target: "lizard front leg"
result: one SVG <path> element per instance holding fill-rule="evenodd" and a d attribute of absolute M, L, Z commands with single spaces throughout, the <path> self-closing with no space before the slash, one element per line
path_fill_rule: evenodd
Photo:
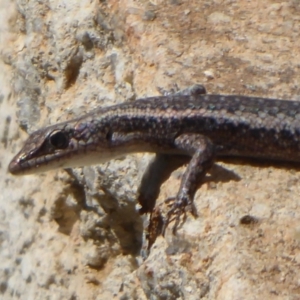
<path fill-rule="evenodd" d="M 157 153 L 153 161 L 149 165 L 142 178 L 141 184 L 138 191 L 138 201 L 141 206 L 139 212 L 142 214 L 147 213 L 151 213 L 155 207 L 155 203 L 160 191 L 160 186 L 164 180 L 166 180 L 170 173 L 181 165 L 183 164 L 184 159 L 182 155 L 172 155 L 160 153 Z M 175 95 L 185 95 L 196 96 L 206 94 L 206 90 L 204 86 L 200 84 L 195 84 L 186 88 L 176 92 Z M 175 144 L 176 147 L 180 148 L 180 139 L 178 139 L 178 145 Z M 189 156 L 192 154 L 188 153 L 186 154 Z"/>
<path fill-rule="evenodd" d="M 173 200 L 172 206 L 167 215 L 163 228 L 163 233 L 170 222 L 175 221 L 173 228 L 173 233 L 175 233 L 180 221 L 182 215 L 185 216 L 186 210 L 191 211 L 196 216 L 196 212 L 193 204 L 193 200 L 197 187 L 203 180 L 207 172 L 211 167 L 214 161 L 215 155 L 215 148 L 211 140 L 205 136 L 198 134 L 187 133 L 181 135 L 176 138 L 174 143 L 176 148 L 185 153 L 192 156 L 192 157 L 183 176 L 177 196 Z"/>

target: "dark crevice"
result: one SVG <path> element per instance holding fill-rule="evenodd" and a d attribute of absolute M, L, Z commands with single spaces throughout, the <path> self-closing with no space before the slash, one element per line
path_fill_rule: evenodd
<path fill-rule="evenodd" d="M 75 55 L 69 62 L 69 63 L 65 70 L 66 85 L 66 89 L 67 89 L 75 83 L 78 77 L 83 60 L 83 57 L 80 55 Z"/>

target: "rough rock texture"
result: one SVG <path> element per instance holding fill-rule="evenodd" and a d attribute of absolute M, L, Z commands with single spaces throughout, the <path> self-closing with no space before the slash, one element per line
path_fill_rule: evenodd
<path fill-rule="evenodd" d="M 143 228 L 147 220 L 136 213 L 136 193 L 143 173 L 151 156 L 147 154 L 137 154 L 102 165 L 69 171 L 62 170 L 24 177 L 13 177 L 7 173 L 7 165 L 29 133 L 40 127 L 77 116 L 98 106 L 108 105 L 186 87 L 195 83 L 204 83 L 209 93 L 239 94 L 300 100 L 300 7 L 298 1 L 192 1 L 188 0 L 168 1 L 96 1 L 92 0 L 68 1 L 0 0 L 0 119 L 1 149 L 0 240 L 0 299 L 275 299 L 300 299 L 300 173 L 291 167 L 265 166 L 260 164 L 252 166 L 230 163 L 217 163 L 203 186 L 198 190 L 195 201 L 199 216 L 196 220 L 191 215 L 175 237 L 168 231 L 165 237 L 158 238 L 148 257 L 142 256 L 144 235 Z M 183 167 L 173 173 L 161 189 L 160 201 L 177 192 Z"/>

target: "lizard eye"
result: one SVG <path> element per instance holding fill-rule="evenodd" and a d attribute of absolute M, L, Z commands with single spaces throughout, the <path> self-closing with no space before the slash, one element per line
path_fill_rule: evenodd
<path fill-rule="evenodd" d="M 61 131 L 55 131 L 50 134 L 49 139 L 50 144 L 57 149 L 65 149 L 68 145 L 68 138 L 65 133 L 64 133 Z"/>

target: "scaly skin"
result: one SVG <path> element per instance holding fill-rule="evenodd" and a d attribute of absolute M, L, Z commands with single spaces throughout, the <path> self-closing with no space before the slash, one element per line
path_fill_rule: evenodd
<path fill-rule="evenodd" d="M 196 187 L 203 178 L 215 159 L 221 156 L 260 158 L 271 160 L 289 161 L 300 162 L 300 102 L 287 100 L 267 99 L 243 96 L 201 95 L 196 93 L 189 95 L 182 94 L 148 98 L 96 110 L 79 118 L 41 129 L 30 135 L 21 151 L 14 157 L 9 166 L 9 171 L 15 175 L 30 174 L 60 167 L 74 167 L 100 163 L 128 153 L 137 152 L 152 152 L 170 155 L 182 155 L 191 156 L 191 160 L 183 177 L 181 185 L 170 210 L 167 216 L 166 225 L 175 218 L 175 229 L 186 207 L 191 207 Z M 141 201 L 143 213 L 152 211 L 154 205 L 148 205 L 147 200 Z"/>

